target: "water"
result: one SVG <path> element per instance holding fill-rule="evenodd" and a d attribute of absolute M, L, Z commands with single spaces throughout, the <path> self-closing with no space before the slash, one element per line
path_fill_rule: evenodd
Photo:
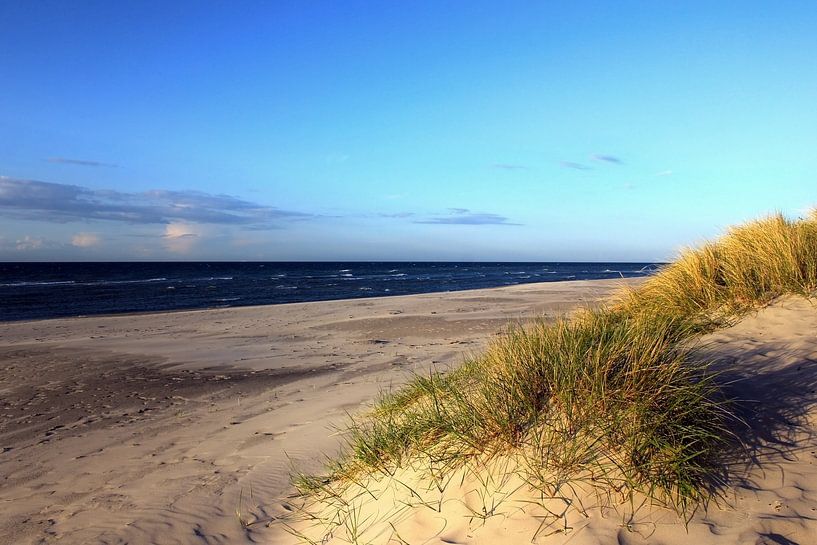
<path fill-rule="evenodd" d="M 657 269 L 657 263 L 502 263 L 316 262 L 312 263 L 252 262 L 148 262 L 142 263 L 0 263 L 0 321 L 35 319 L 84 315 L 240 306 L 438 292 L 503 286 L 525 283 L 646 276 Z"/>

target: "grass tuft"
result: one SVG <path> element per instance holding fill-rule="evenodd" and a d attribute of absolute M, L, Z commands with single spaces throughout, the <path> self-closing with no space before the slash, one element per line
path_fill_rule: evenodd
<path fill-rule="evenodd" d="M 379 472 L 388 475 L 420 458 L 436 469 L 436 480 L 476 459 L 511 454 L 521 459 L 526 481 L 545 495 L 558 496 L 558 490 L 572 479 L 585 480 L 597 488 L 625 495 L 638 491 L 685 514 L 710 497 L 722 473 L 726 447 L 730 444 L 728 400 L 724 400 L 709 365 L 694 358 L 689 348 L 699 335 L 729 324 L 744 314 L 784 294 L 812 295 L 817 287 L 817 214 L 794 222 L 778 214 L 728 230 L 724 237 L 686 252 L 635 289 L 620 294 L 600 309 L 582 311 L 570 319 L 509 327 L 482 355 L 469 359 L 451 372 L 416 376 L 403 388 L 382 396 L 369 414 L 353 419 L 346 431 L 347 453 L 322 477 L 301 477 L 297 484 L 306 495 L 329 491 L 338 496 L 333 483 L 355 482 L 363 476 Z"/>

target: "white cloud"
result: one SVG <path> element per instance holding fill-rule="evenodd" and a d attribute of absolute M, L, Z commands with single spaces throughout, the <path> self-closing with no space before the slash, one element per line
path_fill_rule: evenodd
<path fill-rule="evenodd" d="M 172 223 L 166 225 L 163 237 L 165 241 L 164 247 L 169 251 L 182 254 L 189 253 L 193 247 L 197 244 L 203 234 L 203 229 L 201 225 L 178 222 Z"/>
<path fill-rule="evenodd" d="M 45 240 L 41 237 L 32 237 L 27 235 L 22 238 L 16 241 L 15 248 L 19 251 L 27 251 L 40 249 L 44 246 Z"/>
<path fill-rule="evenodd" d="M 71 244 L 76 247 L 85 248 L 91 247 L 99 245 L 101 241 L 98 235 L 91 233 L 78 233 L 73 236 L 71 240 Z"/>

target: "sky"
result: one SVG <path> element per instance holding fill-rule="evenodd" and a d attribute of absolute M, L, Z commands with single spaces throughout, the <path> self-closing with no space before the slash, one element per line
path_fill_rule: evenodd
<path fill-rule="evenodd" d="M 778 211 L 794 218 L 817 205 L 817 12 L 816 2 L 481 2 L 477 1 L 339 2 L 0 1 L 0 260 L 433 260 L 476 261 L 664 261 L 676 255 L 679 249 L 719 235 L 730 225 Z"/>

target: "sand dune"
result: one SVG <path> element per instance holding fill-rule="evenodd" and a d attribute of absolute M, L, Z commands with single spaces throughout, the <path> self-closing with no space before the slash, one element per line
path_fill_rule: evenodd
<path fill-rule="evenodd" d="M 687 526 L 676 513 L 637 496 L 631 500 L 595 491 L 588 481 L 573 481 L 544 494 L 531 488 L 515 469 L 520 459 L 501 457 L 488 461 L 478 460 L 452 474 L 440 475 L 421 461 L 392 475 L 376 475 L 322 502 L 292 505 L 320 519 L 291 518 L 293 529 L 321 543 L 408 543 L 415 544 L 488 543 L 495 545 L 526 543 L 619 544 L 734 544 L 801 545 L 817 543 L 817 311 L 811 301 L 792 297 L 781 300 L 727 329 L 704 338 L 697 350 L 698 355 L 714 362 L 736 403 L 734 409 L 746 424 L 735 429 L 745 446 L 745 452 L 738 452 L 719 498 L 695 513 Z M 274 542 L 301 542 L 282 530 Z"/>
<path fill-rule="evenodd" d="M 0 411 L 0 543 L 216 543 L 271 542 L 274 529 L 263 524 L 282 509 L 280 499 L 288 493 L 290 464 L 305 470 L 319 470 L 323 453 L 333 454 L 339 442 L 329 429 L 390 385 L 402 382 L 410 373 L 458 363 L 467 352 L 478 350 L 505 322 L 537 315 L 557 316 L 582 303 L 590 303 L 608 295 L 621 281 L 533 284 L 496 289 L 399 297 L 214 310 L 8 323 L 1 324 Z M 238 519 L 257 523 L 243 528 Z"/>

